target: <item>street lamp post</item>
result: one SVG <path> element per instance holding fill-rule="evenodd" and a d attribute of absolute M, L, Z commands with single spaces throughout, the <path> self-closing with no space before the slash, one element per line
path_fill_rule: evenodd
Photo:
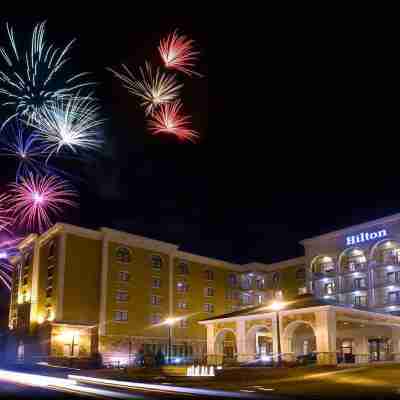
<path fill-rule="evenodd" d="M 276 312 L 277 330 L 277 345 L 278 355 L 277 366 L 281 366 L 282 362 L 281 349 L 280 328 L 280 316 L 279 312 L 283 307 L 284 309 L 285 304 L 281 302 L 274 302 L 268 307 L 271 309 L 275 311 Z"/>

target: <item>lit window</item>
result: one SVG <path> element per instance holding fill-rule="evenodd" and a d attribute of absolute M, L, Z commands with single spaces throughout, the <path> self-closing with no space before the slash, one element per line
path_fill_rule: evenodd
<path fill-rule="evenodd" d="M 162 258 L 158 255 L 152 255 L 151 260 L 151 264 L 153 269 L 155 269 L 160 270 L 162 267 Z"/>
<path fill-rule="evenodd" d="M 190 274 L 189 273 L 189 267 L 187 262 L 181 261 L 178 266 L 178 273 L 184 275 Z"/>
<path fill-rule="evenodd" d="M 130 275 L 128 271 L 119 271 L 118 276 L 119 280 L 122 281 L 129 281 L 130 277 Z"/>
<path fill-rule="evenodd" d="M 272 281 L 273 285 L 276 286 L 278 285 L 280 280 L 280 276 L 279 272 L 275 272 L 274 274 L 273 272 Z"/>
<path fill-rule="evenodd" d="M 326 283 L 324 287 L 324 291 L 326 295 L 329 295 L 334 294 L 335 290 L 335 283 L 333 282 L 328 282 L 330 283 Z"/>
<path fill-rule="evenodd" d="M 257 304 L 262 304 L 263 302 L 263 295 L 256 295 L 256 300 Z"/>
<path fill-rule="evenodd" d="M 188 303 L 184 301 L 179 301 L 177 305 L 178 309 L 188 309 Z"/>
<path fill-rule="evenodd" d="M 179 282 L 178 281 L 176 285 L 177 291 L 177 292 L 184 293 L 182 292 L 187 292 L 189 288 L 188 284 L 186 282 L 180 281 Z"/>
<path fill-rule="evenodd" d="M 214 311 L 214 305 L 209 303 L 205 303 L 204 306 L 204 311 L 209 313 L 213 313 Z"/>
<path fill-rule="evenodd" d="M 161 288 L 161 280 L 158 278 L 153 278 L 152 281 L 152 288 L 157 288 L 155 289 Z"/>
<path fill-rule="evenodd" d="M 356 278 L 355 280 L 354 278 L 353 286 L 355 289 L 359 289 L 367 287 L 367 283 L 366 278 Z"/>
<path fill-rule="evenodd" d="M 394 292 L 389 292 L 388 295 L 388 303 L 399 303 L 400 301 L 400 291 L 396 291 Z"/>
<path fill-rule="evenodd" d="M 359 306 L 367 306 L 367 296 L 354 296 L 354 305 Z"/>
<path fill-rule="evenodd" d="M 214 271 L 210 270 L 206 270 L 205 272 L 205 276 L 206 280 L 210 281 L 214 280 Z"/>
<path fill-rule="evenodd" d="M 181 319 L 179 322 L 179 327 L 182 328 L 187 328 L 188 326 L 188 320 L 186 319 Z"/>
<path fill-rule="evenodd" d="M 206 287 L 208 288 L 205 288 L 205 296 L 208 297 L 213 297 L 214 295 L 214 288 L 210 287 Z"/>
<path fill-rule="evenodd" d="M 121 302 L 125 302 L 128 301 L 129 298 L 128 291 L 118 290 L 116 293 L 116 300 Z"/>
<path fill-rule="evenodd" d="M 130 263 L 132 260 L 132 255 L 130 249 L 129 249 L 125 247 L 118 247 L 116 251 L 116 259 L 118 262 L 125 263 Z"/>
<path fill-rule="evenodd" d="M 256 280 L 256 286 L 258 290 L 263 290 L 265 287 L 265 279 L 261 278 L 260 278 Z"/>
<path fill-rule="evenodd" d="M 387 282 L 389 283 L 393 283 L 400 282 L 400 271 L 395 271 L 397 272 L 393 272 L 387 273 Z"/>
<path fill-rule="evenodd" d="M 117 310 L 119 311 L 114 311 L 114 320 L 117 321 L 128 321 L 128 311 L 123 311 Z"/>
<path fill-rule="evenodd" d="M 156 295 L 152 295 L 151 298 L 151 304 L 155 306 L 159 306 L 161 303 L 161 297 Z"/>
<path fill-rule="evenodd" d="M 243 305 L 247 305 L 251 304 L 251 296 L 246 294 L 242 294 L 242 301 L 241 301 Z"/>
<path fill-rule="evenodd" d="M 150 320 L 151 324 L 156 325 L 156 324 L 160 324 L 162 320 L 162 318 L 161 314 L 153 314 L 150 316 Z"/>
<path fill-rule="evenodd" d="M 236 274 L 229 274 L 228 279 L 229 284 L 231 287 L 235 287 L 237 284 L 237 278 Z"/>

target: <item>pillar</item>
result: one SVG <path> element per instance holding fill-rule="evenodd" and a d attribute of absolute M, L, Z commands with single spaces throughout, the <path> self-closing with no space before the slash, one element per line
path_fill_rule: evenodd
<path fill-rule="evenodd" d="M 355 356 L 355 363 L 359 364 L 364 363 L 368 363 L 369 359 L 369 348 L 368 339 L 365 335 L 357 339 L 357 344 Z"/>
<path fill-rule="evenodd" d="M 278 362 L 278 349 L 279 351 L 278 344 L 278 339 L 277 322 L 277 318 L 276 313 L 272 319 L 272 327 L 271 325 L 272 331 L 272 341 L 273 353 L 274 361 Z M 281 331 L 281 335 L 282 337 L 282 333 Z"/>
<path fill-rule="evenodd" d="M 215 331 L 214 324 L 208 324 L 206 325 L 207 333 L 207 364 L 213 365 L 216 364 L 221 364 L 222 362 L 222 357 L 221 355 L 221 360 L 218 360 L 218 355 L 216 354 L 215 343 Z"/>
<path fill-rule="evenodd" d="M 336 342 L 336 316 L 335 311 L 330 308 L 329 309 L 315 312 L 316 319 L 315 330 L 317 353 L 317 363 L 320 365 L 337 365 Z"/>
<path fill-rule="evenodd" d="M 237 361 L 242 362 L 246 362 L 250 360 L 251 356 L 247 354 L 246 347 L 246 336 L 245 321 L 243 320 L 240 320 L 236 321 L 236 329 L 237 351 Z"/>
<path fill-rule="evenodd" d="M 393 361 L 400 362 L 400 327 L 396 327 L 398 326 L 392 328 L 392 355 Z"/>

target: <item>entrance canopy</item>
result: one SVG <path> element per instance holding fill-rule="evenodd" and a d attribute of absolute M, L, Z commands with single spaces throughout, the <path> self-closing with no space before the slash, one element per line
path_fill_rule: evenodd
<path fill-rule="evenodd" d="M 289 302 L 272 302 L 264 306 L 253 307 L 198 322 L 207 327 L 207 354 L 209 363 L 218 364 L 234 359 L 240 362 L 248 362 L 258 359 L 277 358 L 279 352 L 283 359 L 289 361 L 299 360 L 306 356 L 314 356 L 319 364 L 335 364 L 339 362 L 351 362 L 362 363 L 370 361 L 400 360 L 400 317 L 387 314 L 371 312 L 359 309 L 336 305 L 316 299 L 308 294 Z"/>

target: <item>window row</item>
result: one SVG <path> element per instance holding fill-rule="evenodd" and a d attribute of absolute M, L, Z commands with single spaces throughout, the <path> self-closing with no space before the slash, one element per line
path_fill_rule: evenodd
<path fill-rule="evenodd" d="M 126 247 L 119 247 L 116 249 L 115 256 L 117 262 L 124 263 L 132 263 L 133 259 L 133 251 Z M 151 258 L 151 265 L 153 269 L 161 270 L 159 269 L 161 269 L 163 265 L 163 261 L 161 256 L 157 255 L 152 255 Z"/>

